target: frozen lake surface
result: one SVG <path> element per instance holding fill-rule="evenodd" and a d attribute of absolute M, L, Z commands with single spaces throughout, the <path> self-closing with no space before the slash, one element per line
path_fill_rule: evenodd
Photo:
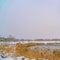
<path fill-rule="evenodd" d="M 24 60 L 22 59 L 26 60 L 29 60 L 29 58 L 24 58 L 22 55 L 21 57 L 13 58 L 0 58 L 0 60 Z M 35 59 L 30 59 L 33 60 L 37 60 Z"/>
<path fill-rule="evenodd" d="M 21 57 L 11 58 L 0 58 L 0 60 L 22 60 L 24 58 L 24 59 L 25 60 L 29 60 L 29 58 L 25 58 L 23 56 L 19 56 Z"/>
<path fill-rule="evenodd" d="M 37 48 L 43 49 L 45 48 L 54 49 L 60 49 L 60 44 L 49 45 L 45 44 L 47 45 L 41 45 L 29 47 L 32 49 Z"/>

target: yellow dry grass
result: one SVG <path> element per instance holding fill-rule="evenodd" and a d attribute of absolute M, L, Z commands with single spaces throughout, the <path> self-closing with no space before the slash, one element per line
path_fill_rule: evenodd
<path fill-rule="evenodd" d="M 44 58 L 50 60 L 60 60 L 60 49 L 56 49 L 52 51 L 53 50 L 47 49 L 42 50 L 44 49 L 37 49 L 39 48 L 31 50 L 29 47 L 38 45 L 40 44 L 34 43 L 29 43 L 27 44 L 17 44 L 13 46 L 13 45 L 9 47 L 9 45 L 7 46 L 1 45 L 0 47 L 0 51 L 4 51 L 9 54 L 9 53 L 13 53 L 15 57 L 18 56 L 24 56 L 31 59 L 32 58 L 36 58 L 37 60 L 41 60 L 39 59 Z"/>

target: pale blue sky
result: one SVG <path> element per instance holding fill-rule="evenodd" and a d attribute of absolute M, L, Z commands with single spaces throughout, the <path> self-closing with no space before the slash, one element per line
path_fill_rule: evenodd
<path fill-rule="evenodd" d="M 0 0 L 0 35 L 7 37 L 8 35 L 12 35 L 16 37 L 17 38 L 31 39 L 42 38 L 60 38 L 60 0 Z"/>

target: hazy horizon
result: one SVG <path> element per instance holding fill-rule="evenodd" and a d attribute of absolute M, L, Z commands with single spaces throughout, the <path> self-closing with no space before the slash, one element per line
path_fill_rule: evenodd
<path fill-rule="evenodd" d="M 17 38 L 30 39 L 35 39 L 44 38 L 42 39 L 47 38 L 60 38 L 60 0 L 0 0 L 0 35 L 3 35 L 1 36 L 8 37 L 6 36 L 11 35 Z"/>

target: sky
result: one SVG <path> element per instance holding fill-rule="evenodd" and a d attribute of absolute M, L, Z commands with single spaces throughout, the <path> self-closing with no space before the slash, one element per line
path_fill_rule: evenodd
<path fill-rule="evenodd" d="M 8 35 L 11 35 L 17 38 L 20 38 L 23 39 L 21 38 L 26 39 L 35 39 L 44 38 L 42 39 L 51 38 L 49 39 L 54 38 L 60 38 L 60 0 L 0 0 L 0 35 L 5 36 L 3 37 L 8 37 Z"/>

